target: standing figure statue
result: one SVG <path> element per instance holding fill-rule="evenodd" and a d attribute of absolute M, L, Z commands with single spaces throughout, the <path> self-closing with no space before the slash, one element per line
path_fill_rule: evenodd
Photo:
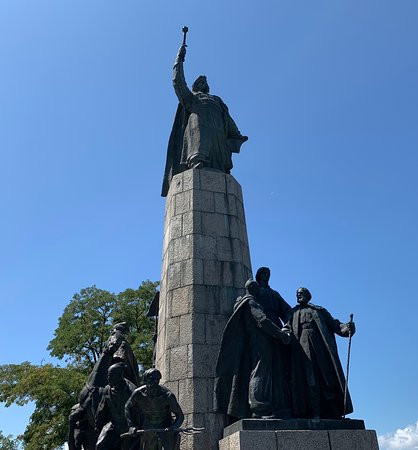
<path fill-rule="evenodd" d="M 297 290 L 297 305 L 290 311 L 287 326 L 291 329 L 293 336 L 291 346 L 292 352 L 291 365 L 293 413 L 294 417 L 339 419 L 346 414 L 352 413 L 353 409 L 350 397 L 347 391 L 346 408 L 344 412 L 345 379 L 336 345 L 335 334 L 344 337 L 348 337 L 356 332 L 354 322 L 343 323 L 333 318 L 325 308 L 309 303 L 312 296 L 308 289 L 302 287 Z"/>
<path fill-rule="evenodd" d="M 172 177 L 176 174 L 191 168 L 208 168 L 229 174 L 232 167 L 232 153 L 239 153 L 241 144 L 248 139 L 240 133 L 235 123 L 229 114 L 227 107 L 219 97 L 209 94 L 209 87 L 205 76 L 199 76 L 193 84 L 191 91 L 186 84 L 183 67 L 187 47 L 184 41 L 178 52 L 174 65 L 173 78 L 174 87 L 179 103 L 168 145 L 166 165 L 162 189 L 162 197 L 167 195 Z"/>
<path fill-rule="evenodd" d="M 125 408 L 125 412 L 129 427 L 129 432 L 124 436 L 127 441 L 131 441 L 135 439 L 139 440 L 139 444 L 131 448 L 143 450 L 178 450 L 180 445 L 180 433 L 177 431 L 183 422 L 184 416 L 181 408 L 174 394 L 166 387 L 159 385 L 161 374 L 156 368 L 145 370 L 144 377 L 145 384 L 134 391 L 131 397 L 126 404 Z"/>
<path fill-rule="evenodd" d="M 96 420 L 96 428 L 99 434 L 96 445 L 96 450 L 111 450 L 128 449 L 127 442 L 120 439 L 120 435 L 128 431 L 128 426 L 125 414 L 125 405 L 134 391 L 136 386 L 123 376 L 124 367 L 124 363 L 118 363 L 111 366 L 108 371 L 108 380 L 109 384 L 103 389 L 101 400 L 97 409 Z"/>
<path fill-rule="evenodd" d="M 255 280 L 249 279 L 245 286 L 247 295 L 238 299 L 235 309 L 224 330 L 216 368 L 214 407 L 216 411 L 229 415 L 229 421 L 251 417 L 260 418 L 279 418 L 284 419 L 290 417 L 290 404 L 286 365 L 287 355 L 285 348 L 290 341 L 290 336 L 288 330 L 282 328 L 281 321 L 268 310 L 263 303 L 262 290 Z M 277 316 L 282 316 L 287 308 L 287 302 L 281 305 L 279 301 Z M 266 297 L 273 301 L 275 291 L 271 290 L 272 299 L 265 293 Z M 275 306 L 266 304 L 267 308 Z"/>

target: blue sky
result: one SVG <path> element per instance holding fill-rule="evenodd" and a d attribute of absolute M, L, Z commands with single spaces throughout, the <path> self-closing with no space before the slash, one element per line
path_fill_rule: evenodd
<path fill-rule="evenodd" d="M 164 212 L 164 201 L 160 194 L 166 147 L 177 103 L 171 84 L 172 66 L 181 38 L 181 26 L 189 25 L 185 72 L 190 85 L 198 74 L 207 74 L 212 93 L 222 96 L 242 133 L 250 137 L 234 160 L 233 174 L 243 187 L 253 269 L 265 264 L 272 269 L 271 285 L 293 304 L 296 288 L 303 284 L 311 290 L 314 303 L 325 306 L 335 317 L 346 320 L 352 311 L 359 331 L 353 339 L 350 384 L 356 417 L 365 419 L 366 425 L 384 435 L 418 422 L 418 373 L 414 283 L 417 279 L 418 229 L 417 195 L 418 99 L 418 3 L 414 0 L 245 1 L 177 2 L 148 1 L 4 0 L 0 4 L 0 208 L 0 301 L 4 342 L 0 363 L 39 362 L 50 360 L 46 348 L 64 308 L 75 292 L 91 284 L 116 292 L 139 285 L 143 279 L 159 280 Z M 15 434 L 23 432 L 31 408 L 0 408 L 0 430 Z M 344 361 L 348 341 L 339 339 L 341 356 Z"/>

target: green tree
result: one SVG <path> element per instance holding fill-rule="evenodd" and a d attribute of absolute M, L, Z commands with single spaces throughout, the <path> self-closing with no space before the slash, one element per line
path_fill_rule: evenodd
<path fill-rule="evenodd" d="M 127 289 L 117 295 L 94 286 L 86 288 L 75 294 L 59 319 L 58 326 L 48 347 L 51 355 L 65 361 L 66 366 L 50 365 L 35 366 L 28 362 L 0 366 L 0 401 L 9 406 L 13 404 L 23 405 L 29 402 L 35 402 L 35 409 L 23 436 L 24 448 L 28 450 L 49 450 L 61 448 L 67 438 L 67 420 L 71 407 L 77 403 L 79 392 L 83 386 L 90 371 L 98 359 L 109 336 L 112 325 L 125 320 L 131 327 L 128 339 L 139 363 L 145 368 L 150 367 L 152 362 L 152 338 L 154 327 L 154 321 L 145 315 L 156 292 L 157 282 L 148 281 L 142 283 L 138 289 Z"/>
<path fill-rule="evenodd" d="M 10 436 L 4 436 L 2 432 L 0 430 L 0 449 L 5 450 L 18 450 L 19 448 L 19 442 L 17 439 L 13 439 L 13 437 L 9 435 Z"/>
<path fill-rule="evenodd" d="M 59 367 L 49 364 L 38 366 L 25 362 L 21 364 L 0 365 L 0 401 L 9 406 L 14 403 L 18 405 L 23 405 L 32 401 L 35 402 L 35 409 L 23 436 L 24 448 L 30 450 L 46 450 L 58 448 L 64 443 L 67 432 L 67 420 L 70 409 L 77 401 L 79 391 L 85 381 L 86 373 L 77 368 L 71 367 Z"/>
<path fill-rule="evenodd" d="M 81 290 L 79 293 L 75 294 L 59 319 L 58 327 L 55 331 L 55 336 L 50 342 L 48 348 L 51 355 L 60 359 L 64 359 L 68 362 L 82 367 L 92 368 L 97 361 L 102 352 L 110 331 L 112 322 L 112 313 L 116 307 L 117 297 L 114 293 L 97 288 L 95 285 Z"/>

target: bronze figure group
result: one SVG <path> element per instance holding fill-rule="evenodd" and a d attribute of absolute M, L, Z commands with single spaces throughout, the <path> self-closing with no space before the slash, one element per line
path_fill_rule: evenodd
<path fill-rule="evenodd" d="M 310 303 L 311 295 L 308 289 L 300 287 L 297 291 L 297 305 L 293 308 L 275 291 L 268 284 L 270 273 L 268 268 L 262 267 L 257 271 L 256 280 L 249 279 L 245 286 L 247 295 L 238 298 L 233 313 L 224 330 L 216 369 L 214 409 L 227 415 L 231 421 L 246 418 L 274 418 L 279 419 L 300 418 L 323 419 L 340 419 L 353 410 L 344 375 L 338 354 L 335 336 L 350 337 L 356 332 L 354 322 L 343 323 L 333 318 L 325 308 Z"/>
<path fill-rule="evenodd" d="M 139 378 L 138 365 L 132 350 L 124 335 L 130 330 L 125 323 L 115 324 L 104 350 L 95 366 L 79 396 L 79 403 L 73 407 L 69 419 L 69 429 L 68 446 L 70 450 L 178 450 L 180 441 L 179 434 L 184 417 L 174 394 L 168 388 L 158 385 L 162 374 L 156 369 L 148 369 L 143 376 L 145 384 L 139 387 Z"/>

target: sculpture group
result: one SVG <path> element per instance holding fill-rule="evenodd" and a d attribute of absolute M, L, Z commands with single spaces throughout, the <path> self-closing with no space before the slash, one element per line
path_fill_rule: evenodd
<path fill-rule="evenodd" d="M 333 318 L 326 309 L 310 303 L 311 295 L 308 289 L 302 287 L 296 291 L 297 305 L 292 308 L 279 293 L 269 286 L 270 270 L 262 266 L 257 272 L 255 280 L 251 279 L 245 284 L 246 294 L 236 300 L 233 312 L 224 330 L 217 363 L 214 393 L 214 410 L 225 414 L 229 423 L 243 418 L 274 419 L 307 418 L 314 419 L 339 419 L 353 411 L 334 336 L 351 337 L 355 332 L 354 322 L 343 323 Z M 68 441 L 69 450 L 176 450 L 180 448 L 180 432 L 201 432 L 197 429 L 181 429 L 184 415 L 175 395 L 167 388 L 160 385 L 161 374 L 155 367 L 143 373 L 144 384 L 140 387 L 137 361 L 126 338 L 129 329 L 125 322 L 114 325 L 104 350 L 80 394 L 79 403 L 73 407 L 69 420 L 70 429 Z"/>
<path fill-rule="evenodd" d="M 270 269 L 262 266 L 256 273 L 255 280 L 249 279 L 245 285 L 246 294 L 236 300 L 232 314 L 223 332 L 217 363 L 213 397 L 214 411 L 224 414 L 229 423 L 242 419 L 253 418 L 262 420 L 299 418 L 312 419 L 340 419 L 353 410 L 337 349 L 335 335 L 351 338 L 355 331 L 354 322 L 343 323 L 333 318 L 326 309 L 310 303 L 311 293 L 303 287 L 296 290 L 297 304 L 292 308 L 280 294 L 269 286 Z M 155 368 L 144 371 L 142 386 L 135 356 L 126 338 L 129 328 L 125 322 L 114 325 L 104 350 L 80 393 L 78 404 L 73 407 L 69 419 L 69 450 L 176 450 L 180 448 L 180 433 L 198 433 L 204 429 L 180 428 L 185 418 L 174 393 L 160 384 L 161 373 Z M 173 72 L 173 84 L 179 103 L 168 147 L 162 194 L 166 197 L 173 176 L 187 169 L 217 171 L 229 174 L 232 167 L 232 153 L 238 153 L 242 143 L 249 139 L 240 133 L 226 106 L 220 98 L 210 94 L 206 77 L 199 76 L 190 90 L 185 81 L 183 67 L 186 51 L 185 37 L 188 29 L 184 27 L 184 41 L 177 54 Z M 155 306 L 152 315 L 159 315 Z"/>
<path fill-rule="evenodd" d="M 237 299 L 232 316 L 229 320 L 224 331 L 216 369 L 215 392 L 215 409 L 227 415 L 230 421 L 247 418 L 280 419 L 300 418 L 321 419 L 340 419 L 353 410 L 337 349 L 335 335 L 346 337 L 352 336 L 356 330 L 353 322 L 343 323 L 333 318 L 326 309 L 310 303 L 311 295 L 308 289 L 300 287 L 297 291 L 297 305 L 293 308 L 274 290 L 269 285 L 270 270 L 264 266 L 257 271 L 256 280 L 249 279 L 245 285 L 246 295 Z"/>
<path fill-rule="evenodd" d="M 78 404 L 74 406 L 69 418 L 69 433 L 68 442 L 69 450 L 174 450 L 178 449 L 180 440 L 179 433 L 186 430 L 180 429 L 184 416 L 174 394 L 165 387 L 158 385 L 162 375 L 156 368 L 148 369 L 143 375 L 145 385 L 139 386 L 138 365 L 132 350 L 125 337 L 129 330 L 125 322 L 114 326 L 105 348 L 80 394 Z"/>

